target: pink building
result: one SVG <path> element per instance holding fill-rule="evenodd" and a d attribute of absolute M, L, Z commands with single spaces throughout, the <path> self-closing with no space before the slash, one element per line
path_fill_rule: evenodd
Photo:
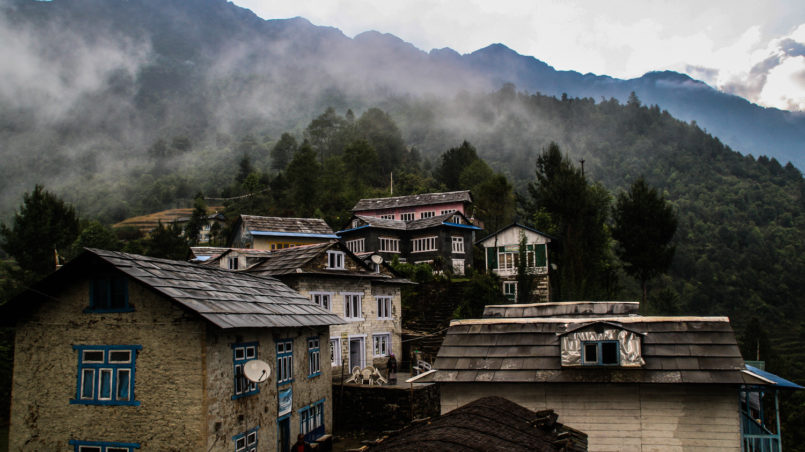
<path fill-rule="evenodd" d="M 440 193 L 431 193 L 383 198 L 361 199 L 352 209 L 353 214 L 392 220 L 410 221 L 433 217 L 456 211 L 468 217 L 472 217 L 471 207 L 472 197 L 468 190 Z"/>

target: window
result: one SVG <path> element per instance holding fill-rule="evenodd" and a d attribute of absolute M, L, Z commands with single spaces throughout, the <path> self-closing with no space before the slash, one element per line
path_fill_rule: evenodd
<path fill-rule="evenodd" d="M 455 209 L 450 209 L 448 210 L 442 210 L 440 211 L 440 215 L 444 215 L 455 211 Z"/>
<path fill-rule="evenodd" d="M 351 223 L 351 226 L 354 230 L 354 228 L 358 228 L 360 224 L 360 220 L 356 219 L 353 219 Z"/>
<path fill-rule="evenodd" d="M 452 223 L 457 224 L 463 224 L 462 220 L 460 215 L 454 215 L 452 218 Z"/>
<path fill-rule="evenodd" d="M 139 443 L 131 443 L 96 441 L 90 441 L 70 440 L 69 444 L 74 447 L 74 452 L 131 452 L 135 449 L 139 449 L 140 447 Z"/>
<path fill-rule="evenodd" d="M 276 367 L 277 375 L 277 384 L 280 385 L 292 382 L 293 380 L 293 340 L 284 340 L 277 342 L 276 346 L 277 352 L 277 363 Z"/>
<path fill-rule="evenodd" d="M 76 404 L 107 405 L 140 405 L 139 401 L 134 401 L 135 362 L 137 353 L 142 347 L 138 345 L 109 345 L 103 346 L 81 345 L 74 345 L 73 348 L 78 351 L 78 366 L 76 398 L 69 402 Z"/>
<path fill-rule="evenodd" d="M 345 311 L 344 315 L 346 319 L 362 319 L 361 304 L 362 294 L 344 294 L 344 301 Z"/>
<path fill-rule="evenodd" d="M 314 303 L 327 310 L 331 310 L 331 294 L 329 293 L 311 292 L 311 298 Z"/>
<path fill-rule="evenodd" d="M 382 214 L 384 215 L 380 215 L 381 220 L 382 219 L 393 220 L 395 219 L 395 215 L 393 214 Z"/>
<path fill-rule="evenodd" d="M 304 435 L 305 441 L 313 441 L 325 434 L 324 415 L 324 398 L 299 410 L 300 426 L 300 433 Z"/>
<path fill-rule="evenodd" d="M 426 211 L 420 213 L 420 217 L 421 219 L 430 218 L 435 216 L 435 212 L 433 211 Z"/>
<path fill-rule="evenodd" d="M 102 276 L 93 278 L 90 283 L 90 306 L 84 312 L 131 312 L 133 309 L 128 302 L 128 297 L 127 278 L 123 276 Z"/>
<path fill-rule="evenodd" d="M 382 237 L 378 239 L 380 243 L 379 251 L 384 252 L 388 252 L 399 253 L 399 246 L 400 240 L 396 238 L 388 238 Z"/>
<path fill-rule="evenodd" d="M 250 343 L 240 343 L 232 345 L 233 353 L 234 379 L 234 394 L 231 399 L 243 397 L 258 393 L 259 389 L 256 383 L 252 382 L 246 378 L 243 369 L 246 362 L 252 360 L 257 359 L 257 354 L 258 342 L 252 342 Z"/>
<path fill-rule="evenodd" d="M 320 348 L 319 337 L 312 337 L 307 339 L 308 349 L 309 370 L 308 377 L 313 377 L 317 376 L 321 374 L 320 363 Z"/>
<path fill-rule="evenodd" d="M 373 353 L 375 357 L 382 356 L 386 356 L 390 353 L 391 341 L 391 335 L 387 333 L 382 334 L 373 334 Z"/>
<path fill-rule="evenodd" d="M 377 308 L 377 315 L 378 319 L 392 319 L 392 298 L 387 296 L 376 296 Z"/>
<path fill-rule="evenodd" d="M 414 219 L 414 213 L 412 212 L 408 212 L 410 213 L 402 213 L 400 216 L 401 220 L 404 221 L 413 221 Z"/>
<path fill-rule="evenodd" d="M 619 365 L 619 341 L 582 341 L 582 364 L 587 365 Z"/>
<path fill-rule="evenodd" d="M 257 432 L 260 427 L 256 427 L 250 430 L 234 436 L 232 438 L 235 443 L 235 452 L 257 452 L 258 439 Z"/>
<path fill-rule="evenodd" d="M 462 254 L 465 252 L 464 247 L 464 238 L 460 236 L 453 236 L 452 238 L 451 236 L 452 246 L 452 252 L 456 254 Z"/>
<path fill-rule="evenodd" d="M 344 269 L 344 253 L 340 251 L 327 251 L 328 259 L 328 269 Z"/>
<path fill-rule="evenodd" d="M 432 237 L 417 238 L 412 240 L 412 252 L 436 251 L 436 236 Z"/>
<path fill-rule="evenodd" d="M 362 239 L 358 239 L 347 241 L 346 244 L 347 248 L 353 253 L 361 253 L 365 251 L 365 239 L 361 238 Z"/>
<path fill-rule="evenodd" d="M 512 301 L 516 300 L 517 294 L 517 282 L 505 281 L 503 283 L 503 292 L 507 299 L 512 300 Z"/>
<path fill-rule="evenodd" d="M 499 270 L 515 271 L 519 260 L 517 252 L 505 252 L 501 251 L 498 255 Z"/>
<path fill-rule="evenodd" d="M 331 366 L 341 366 L 341 355 L 340 338 L 330 338 L 329 343 Z"/>
<path fill-rule="evenodd" d="M 238 257 L 232 257 L 228 259 L 228 269 L 232 270 L 236 270 L 239 268 L 238 261 Z"/>

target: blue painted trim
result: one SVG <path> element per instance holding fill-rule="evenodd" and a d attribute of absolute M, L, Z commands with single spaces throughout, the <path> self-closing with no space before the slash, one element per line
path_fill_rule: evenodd
<path fill-rule="evenodd" d="M 236 358 L 236 349 L 241 348 L 254 347 L 255 349 L 254 359 L 258 359 L 259 343 L 258 341 L 253 341 L 249 342 L 235 343 L 230 344 L 233 355 L 233 392 L 237 383 L 237 379 L 236 366 L 239 365 L 243 366 L 249 360 L 246 356 L 246 353 L 244 349 L 244 357 L 241 359 Z M 233 394 L 231 397 L 231 401 L 261 393 L 259 385 L 255 384 L 255 389 L 250 391 L 244 391 L 239 394 Z M 246 378 L 247 384 L 251 384 Z"/>
<path fill-rule="evenodd" d="M 275 351 L 277 362 L 275 374 L 277 375 L 277 387 L 283 386 L 291 383 L 294 381 L 293 372 L 293 346 L 294 338 L 286 338 L 286 339 L 275 340 Z M 279 358 L 289 356 L 291 357 L 291 363 L 290 368 L 291 374 L 291 378 L 280 382 L 279 363 Z M 291 343 L 291 350 L 280 353 L 278 350 L 278 345 L 281 343 Z"/>
<path fill-rule="evenodd" d="M 115 309 L 95 309 L 88 307 L 83 310 L 84 313 L 119 313 L 134 312 L 135 310 L 133 307 L 129 306 L 125 308 Z"/>
<path fill-rule="evenodd" d="M 290 418 L 292 413 L 293 412 L 291 412 L 277 418 L 277 423 L 279 423 L 279 422 Z"/>
<path fill-rule="evenodd" d="M 249 234 L 256 236 L 263 236 L 286 237 L 302 237 L 321 238 L 325 238 L 338 239 L 338 235 L 334 234 L 305 233 L 296 233 L 278 232 L 256 231 L 251 231 L 250 229 Z"/>
<path fill-rule="evenodd" d="M 135 309 L 130 305 L 129 300 L 128 279 L 126 276 L 118 275 L 110 275 L 108 276 L 98 276 L 90 278 L 89 299 L 90 303 L 89 307 L 85 308 L 83 312 L 86 313 L 104 313 L 127 312 L 131 312 Z M 120 308 L 105 308 L 95 309 L 95 297 L 94 290 L 96 282 L 103 279 L 107 286 L 107 292 L 110 299 L 106 301 L 111 301 L 112 294 L 115 281 L 120 280 L 123 282 L 124 300 L 124 307 Z"/>
<path fill-rule="evenodd" d="M 139 449 L 141 444 L 137 443 L 110 442 L 104 441 L 87 441 L 75 440 L 71 439 L 68 443 L 70 445 L 75 446 L 75 450 L 77 451 L 79 446 L 89 446 L 112 447 L 122 447 L 132 449 L 132 448 Z"/>
<path fill-rule="evenodd" d="M 342 234 L 342 233 L 354 231 L 362 229 L 371 227 L 371 225 L 367 225 L 360 226 L 356 228 L 352 228 L 339 231 L 336 231 L 336 234 Z"/>
<path fill-rule="evenodd" d="M 255 427 L 242 433 L 232 436 L 232 440 L 236 440 L 241 437 L 244 437 L 250 433 L 255 432 L 256 432 L 260 429 L 259 425 Z"/>
<path fill-rule="evenodd" d="M 135 400 L 136 364 L 137 351 L 142 350 L 142 345 L 136 344 L 132 345 L 73 345 L 72 348 L 78 352 L 77 364 L 76 390 L 75 398 L 69 400 L 69 404 L 90 405 L 123 406 L 140 406 L 142 402 Z M 122 369 L 126 369 L 131 372 L 129 388 L 130 400 L 118 401 L 120 400 L 98 400 L 95 391 L 95 381 L 93 381 L 93 399 L 81 399 L 82 374 L 84 369 L 99 369 L 102 368 L 110 368 L 113 370 L 110 385 L 110 390 L 113 397 L 115 397 L 117 374 L 117 370 Z M 124 350 L 131 351 L 131 363 L 108 363 L 108 350 Z M 82 363 L 82 352 L 85 350 L 96 350 L 104 352 L 103 362 L 99 363 Z"/>
<path fill-rule="evenodd" d="M 482 230 L 482 228 L 476 226 L 470 225 L 466 225 L 448 222 L 443 222 L 442 225 L 453 227 L 463 228 L 467 229 L 476 230 Z"/>
<path fill-rule="evenodd" d="M 598 341 L 581 341 L 581 362 L 583 366 L 620 366 L 620 342 L 617 340 L 600 340 Z M 602 343 L 612 343 L 616 344 L 616 351 L 617 363 L 603 363 L 602 360 L 603 353 L 602 352 Z M 597 363 L 585 363 L 585 358 L 584 356 L 585 346 L 589 344 L 597 344 Z"/>

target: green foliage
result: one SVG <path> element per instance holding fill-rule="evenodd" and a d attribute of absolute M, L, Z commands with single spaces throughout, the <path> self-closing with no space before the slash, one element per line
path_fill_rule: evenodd
<path fill-rule="evenodd" d="M 451 148 L 442 155 L 441 160 L 441 164 L 435 171 L 435 175 L 438 181 L 444 184 L 447 189 L 452 191 L 461 189 L 461 174 L 474 163 L 479 160 L 476 149 L 469 142 L 464 141 L 458 148 Z"/>
<path fill-rule="evenodd" d="M 76 256 L 81 253 L 84 248 L 93 248 L 116 251 L 120 250 L 123 245 L 113 230 L 97 221 L 93 220 L 83 226 L 80 233 L 72 245 L 72 249 L 71 256 Z"/>
<path fill-rule="evenodd" d="M 464 290 L 461 299 L 461 303 L 453 313 L 453 317 L 459 319 L 464 319 L 481 318 L 486 305 L 504 304 L 509 302 L 500 290 L 500 280 L 496 275 L 483 273 L 473 273 L 468 283 L 464 286 Z"/>
<path fill-rule="evenodd" d="M 516 268 L 517 294 L 517 303 L 525 304 L 530 302 L 535 280 L 535 275 L 528 270 L 527 247 L 527 236 L 521 231 L 520 235 Z"/>
<path fill-rule="evenodd" d="M 271 169 L 277 171 L 281 171 L 285 169 L 298 148 L 297 142 L 293 135 L 287 133 L 283 133 L 280 139 L 271 150 Z"/>
<path fill-rule="evenodd" d="M 186 260 L 190 253 L 189 246 L 183 235 L 183 230 L 177 223 L 173 223 L 166 227 L 159 221 L 157 228 L 151 232 L 150 236 L 142 241 L 143 250 L 143 254 L 154 257 L 177 260 Z"/>
<path fill-rule="evenodd" d="M 198 245 L 199 237 L 202 230 L 208 223 L 207 214 L 207 206 L 201 193 L 199 193 L 194 200 L 194 208 L 191 216 L 187 224 L 185 225 L 184 234 L 189 245 L 194 246 Z"/>
<path fill-rule="evenodd" d="M 306 142 L 301 146 L 288 166 L 286 174 L 290 182 L 289 187 L 290 200 L 293 204 L 300 215 L 304 217 L 311 216 L 318 206 L 321 192 L 320 179 L 322 169 L 320 164 L 317 162 L 316 155 L 311 146 Z"/>
<path fill-rule="evenodd" d="M 13 258 L 23 273 L 20 279 L 28 283 L 47 275 L 55 269 L 55 252 L 67 253 L 78 235 L 79 223 L 74 208 L 56 196 L 44 190 L 44 186 L 36 185 L 33 192 L 24 194 L 23 202 L 10 227 L 4 223 L 0 223 L 1 248 Z"/>
<path fill-rule="evenodd" d="M 563 156 L 557 144 L 551 143 L 548 149 L 537 157 L 536 170 L 536 180 L 528 185 L 529 199 L 522 199 L 522 207 L 529 220 L 538 229 L 559 237 L 560 241 L 553 246 L 552 262 L 558 266 L 551 283 L 555 285 L 554 293 L 560 300 L 574 300 L 604 298 L 611 294 L 611 285 L 607 278 L 612 265 L 609 253 L 609 233 L 606 227 L 610 201 L 608 192 L 599 185 L 590 185 L 581 171 L 575 167 L 567 156 Z"/>
<path fill-rule="evenodd" d="M 624 268 L 627 273 L 640 281 L 643 294 L 643 300 L 645 304 L 647 293 L 647 281 L 668 270 L 671 264 L 675 250 L 671 242 L 677 228 L 677 219 L 672 207 L 656 189 L 649 186 L 642 177 L 634 182 L 627 193 L 621 193 L 612 211 L 614 225 L 612 231 L 613 238 L 619 242 L 616 251 L 619 257 L 625 263 Z"/>

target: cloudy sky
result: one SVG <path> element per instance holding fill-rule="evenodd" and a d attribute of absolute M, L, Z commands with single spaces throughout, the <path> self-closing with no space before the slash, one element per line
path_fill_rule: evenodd
<path fill-rule="evenodd" d="M 514 0 L 234 0 L 236 4 L 250 9 L 265 19 L 302 16 L 317 25 L 336 27 L 351 37 L 368 30 L 391 33 L 423 50 L 449 47 L 461 53 L 469 53 L 493 43 L 502 43 L 521 54 L 533 56 L 559 69 L 629 78 L 638 77 L 648 71 L 668 69 L 686 73 L 719 89 L 740 95 L 761 105 L 793 110 L 805 110 L 805 0 L 642 0 L 636 1 Z"/>

